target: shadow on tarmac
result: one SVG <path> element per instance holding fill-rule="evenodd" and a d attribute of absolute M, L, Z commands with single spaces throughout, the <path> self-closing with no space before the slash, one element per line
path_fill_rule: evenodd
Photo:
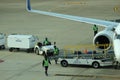
<path fill-rule="evenodd" d="M 69 65 L 69 67 L 82 68 L 91 68 L 95 69 L 95 68 L 91 67 L 93 66 L 83 65 Z M 114 66 L 105 66 L 103 67 L 96 68 L 98 69 L 114 69 Z M 119 68 L 116 70 L 120 70 L 120 68 Z"/>

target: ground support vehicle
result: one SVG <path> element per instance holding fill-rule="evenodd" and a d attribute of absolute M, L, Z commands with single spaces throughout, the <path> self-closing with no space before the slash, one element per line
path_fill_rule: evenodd
<path fill-rule="evenodd" d="M 77 57 L 73 57 L 63 58 L 59 58 L 58 62 L 59 60 L 61 65 L 61 66 L 66 67 L 70 64 L 75 65 L 87 65 L 91 66 L 95 68 L 98 68 L 102 66 L 112 66 L 113 62 L 110 58 L 97 58 L 85 57 L 79 56 Z"/>
<path fill-rule="evenodd" d="M 5 40 L 6 42 L 5 38 L 5 34 L 1 33 L 0 34 L 0 49 L 5 49 Z"/>
<path fill-rule="evenodd" d="M 46 55 L 47 53 L 48 56 L 52 56 L 54 51 L 54 45 L 50 45 L 42 46 L 42 44 L 39 45 L 38 43 L 36 46 L 35 44 L 34 51 L 37 55 L 43 55 L 43 53 L 44 51 Z"/>
<path fill-rule="evenodd" d="M 21 49 L 23 49 L 27 50 L 28 54 L 29 52 L 33 52 L 34 51 L 34 47 L 37 42 L 37 38 L 35 36 L 31 35 L 26 35 L 16 34 L 12 34 L 8 36 L 7 39 L 7 45 L 9 49 L 10 52 L 14 51 L 12 50 L 17 50 L 17 51 Z"/>

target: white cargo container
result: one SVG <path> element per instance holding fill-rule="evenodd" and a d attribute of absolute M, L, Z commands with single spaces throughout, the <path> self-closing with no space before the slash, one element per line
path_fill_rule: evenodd
<path fill-rule="evenodd" d="M 1 33 L 0 34 L 0 49 L 5 49 L 5 40 L 6 42 L 5 38 L 5 34 Z"/>
<path fill-rule="evenodd" d="M 14 35 L 9 35 L 7 38 L 7 45 L 9 49 L 9 51 L 17 50 L 22 49 L 26 49 L 28 53 L 29 52 L 34 50 L 34 47 L 37 42 L 37 38 L 35 36 L 31 35 L 24 35 L 16 34 L 12 34 Z"/>

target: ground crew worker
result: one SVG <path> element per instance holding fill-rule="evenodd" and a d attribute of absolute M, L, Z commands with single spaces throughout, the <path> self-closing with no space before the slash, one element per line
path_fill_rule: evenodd
<path fill-rule="evenodd" d="M 85 49 L 84 52 L 86 55 L 88 53 L 87 49 Z"/>
<path fill-rule="evenodd" d="M 56 42 L 54 42 L 54 46 L 56 46 Z"/>
<path fill-rule="evenodd" d="M 98 28 L 95 24 L 93 27 L 94 33 L 94 37 L 98 32 Z"/>
<path fill-rule="evenodd" d="M 58 58 L 59 50 L 55 45 L 54 48 L 54 56 L 55 64 L 57 64 Z"/>
<path fill-rule="evenodd" d="M 51 64 L 50 60 L 48 58 L 46 54 L 44 57 L 44 59 L 42 65 L 45 69 L 45 75 L 48 76 L 48 70 L 49 64 Z"/>
<path fill-rule="evenodd" d="M 115 28 L 113 28 L 112 30 L 114 33 L 116 37 L 117 35 L 117 31 L 116 33 Z"/>
<path fill-rule="evenodd" d="M 46 37 L 43 43 L 43 45 L 49 45 L 51 43 L 47 40 L 49 39 Z"/>

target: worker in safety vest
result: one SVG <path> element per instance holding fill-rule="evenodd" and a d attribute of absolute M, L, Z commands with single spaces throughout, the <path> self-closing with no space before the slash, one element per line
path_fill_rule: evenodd
<path fill-rule="evenodd" d="M 48 59 L 47 55 L 44 55 L 44 59 L 42 65 L 45 69 L 45 75 L 48 76 L 48 70 L 49 64 L 51 64 L 50 60 Z"/>
<path fill-rule="evenodd" d="M 55 45 L 54 47 L 54 55 L 58 55 L 59 54 L 59 50 Z"/>
<path fill-rule="evenodd" d="M 57 64 L 59 52 L 59 50 L 55 45 L 54 48 L 54 59 L 56 64 Z"/>
<path fill-rule="evenodd" d="M 98 32 L 98 28 L 95 24 L 93 27 L 94 35 L 95 36 Z"/>
<path fill-rule="evenodd" d="M 86 50 L 85 48 L 84 53 L 87 54 L 88 52 L 87 48 Z"/>
<path fill-rule="evenodd" d="M 47 36 L 43 42 L 43 45 L 50 45 L 51 44 L 48 39 Z"/>

